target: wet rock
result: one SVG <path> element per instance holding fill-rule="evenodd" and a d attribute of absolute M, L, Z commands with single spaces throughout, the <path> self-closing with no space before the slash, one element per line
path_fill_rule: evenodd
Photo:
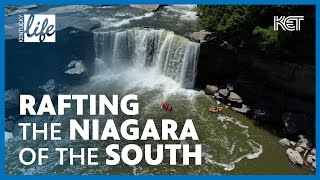
<path fill-rule="evenodd" d="M 290 148 L 288 149 L 287 149 L 286 153 L 288 156 L 288 157 L 294 164 L 301 165 L 303 164 L 303 160 L 300 154 L 298 154 L 300 153 Z"/>
<path fill-rule="evenodd" d="M 218 90 L 219 95 L 225 98 L 228 97 L 229 93 L 229 90 L 227 89 L 222 89 Z"/>
<path fill-rule="evenodd" d="M 130 5 L 131 7 L 145 10 L 150 12 L 158 10 L 160 7 L 159 5 Z"/>
<path fill-rule="evenodd" d="M 18 114 L 19 112 L 19 102 L 20 90 L 16 89 L 5 90 L 5 108 L 6 116 Z"/>
<path fill-rule="evenodd" d="M 298 147 L 295 148 L 296 151 L 300 153 L 304 152 L 304 149 L 303 148 L 298 146 Z"/>
<path fill-rule="evenodd" d="M 312 165 L 316 170 L 316 161 L 312 163 Z"/>
<path fill-rule="evenodd" d="M 250 110 L 250 108 L 246 105 L 242 104 L 241 108 L 235 107 L 231 107 L 231 109 L 237 112 L 245 114 L 249 112 Z"/>
<path fill-rule="evenodd" d="M 52 92 L 56 87 L 55 80 L 53 79 L 48 80 L 44 85 L 37 86 L 39 87 L 37 88 L 39 88 L 46 92 L 47 93 Z"/>
<path fill-rule="evenodd" d="M 213 38 L 214 40 L 213 33 L 208 31 L 202 30 L 198 32 L 193 32 L 191 36 L 191 38 L 198 42 L 203 43 L 205 43 L 212 40 Z"/>
<path fill-rule="evenodd" d="M 308 162 L 306 163 L 312 164 L 313 162 L 312 157 L 308 156 L 306 161 Z"/>
<path fill-rule="evenodd" d="M 233 92 L 230 92 L 230 94 L 228 98 L 229 101 L 238 103 L 242 103 L 242 100 L 240 96 Z"/>
<path fill-rule="evenodd" d="M 279 142 L 282 146 L 290 146 L 290 141 L 286 138 L 282 138 L 284 139 L 280 139 Z"/>
<path fill-rule="evenodd" d="M 84 61 L 78 60 L 73 60 L 75 61 L 71 61 L 68 65 L 67 68 L 69 69 L 64 72 L 67 74 L 84 74 L 82 73 L 86 72 L 86 67 L 83 62 Z"/>
<path fill-rule="evenodd" d="M 290 141 L 290 143 L 292 146 L 296 146 L 296 142 L 292 141 Z"/>
<path fill-rule="evenodd" d="M 15 122 L 15 118 L 13 116 L 9 116 L 9 117 L 5 119 L 5 131 L 10 132 L 12 132 L 14 128 Z"/>
<path fill-rule="evenodd" d="M 219 93 L 214 93 L 214 98 L 218 99 L 223 100 L 223 97 L 220 96 Z"/>
<path fill-rule="evenodd" d="M 309 142 L 310 141 L 303 136 L 300 136 L 300 140 L 297 142 L 297 146 L 299 146 L 306 150 L 311 150 L 312 144 Z"/>
<path fill-rule="evenodd" d="M 209 95 L 213 95 L 218 91 L 218 87 L 211 85 L 206 85 L 205 89 L 204 90 L 205 94 Z"/>
<path fill-rule="evenodd" d="M 301 130 L 305 129 L 305 124 L 308 119 L 306 115 L 302 113 L 297 113 L 287 112 L 283 114 L 282 119 L 284 123 L 285 129 L 285 131 L 289 134 L 293 134 Z"/>
<path fill-rule="evenodd" d="M 315 155 L 316 153 L 316 149 L 314 147 L 311 151 L 311 154 Z"/>
<path fill-rule="evenodd" d="M 316 155 L 314 155 L 312 156 L 311 157 L 315 162 L 316 158 Z"/>

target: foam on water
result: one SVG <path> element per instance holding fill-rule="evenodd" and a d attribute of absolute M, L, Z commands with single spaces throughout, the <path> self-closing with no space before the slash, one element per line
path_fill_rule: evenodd
<path fill-rule="evenodd" d="M 152 17 L 154 14 L 153 12 L 149 12 L 139 16 L 133 16 L 129 13 L 116 13 L 114 16 L 116 17 L 109 17 L 107 18 L 102 16 L 96 17 L 92 17 L 91 20 L 95 20 L 100 22 L 101 23 L 103 27 L 107 28 L 114 27 L 120 27 L 124 25 L 129 24 L 132 22 L 130 21 L 139 20 L 140 20 L 144 18 Z M 121 19 L 121 17 L 125 17 L 128 16 L 132 16 L 128 18 Z"/>
<path fill-rule="evenodd" d="M 193 21 L 198 19 L 197 12 L 197 6 L 195 5 L 173 5 L 172 6 L 168 6 L 164 7 L 166 8 L 168 12 L 172 12 L 177 13 L 180 15 L 180 19 L 183 20 Z"/>
<path fill-rule="evenodd" d="M 217 120 L 218 120 L 224 124 L 224 126 L 229 126 L 225 123 L 231 123 L 243 129 L 243 135 L 244 133 L 247 137 L 247 143 L 252 150 L 248 153 L 242 156 L 237 158 L 231 162 L 227 164 L 215 161 L 216 160 L 209 159 L 209 161 L 207 157 L 207 161 L 212 164 L 218 165 L 219 166 L 224 167 L 224 170 L 229 171 L 233 170 L 235 168 L 235 164 L 240 162 L 243 158 L 252 159 L 258 158 L 263 151 L 263 149 L 262 145 L 259 144 L 254 141 L 255 140 L 250 139 L 250 136 L 248 132 L 248 126 L 243 125 L 241 122 L 234 119 L 233 118 L 222 115 L 219 114 L 217 118 Z M 229 150 L 230 154 L 232 154 L 233 153 L 236 146 L 234 142 Z"/>

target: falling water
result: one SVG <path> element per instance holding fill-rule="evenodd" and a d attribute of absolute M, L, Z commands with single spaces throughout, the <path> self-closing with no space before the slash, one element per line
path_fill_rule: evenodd
<path fill-rule="evenodd" d="M 119 71 L 129 67 L 138 68 L 153 68 L 166 76 L 171 78 L 181 85 L 181 87 L 187 88 L 191 88 L 194 86 L 196 74 L 199 49 L 199 44 L 190 41 L 183 37 L 176 35 L 172 32 L 164 30 L 144 29 L 130 29 L 125 31 L 99 32 L 94 32 L 94 40 L 96 52 L 96 73 L 99 74 L 111 69 Z"/>

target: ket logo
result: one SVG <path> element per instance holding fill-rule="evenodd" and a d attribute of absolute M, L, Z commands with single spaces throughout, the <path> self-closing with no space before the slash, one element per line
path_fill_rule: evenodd
<path fill-rule="evenodd" d="M 274 30 L 278 32 L 279 26 L 285 31 L 300 31 L 300 29 L 301 21 L 304 20 L 304 16 L 286 16 L 288 17 L 282 16 L 274 16 Z"/>

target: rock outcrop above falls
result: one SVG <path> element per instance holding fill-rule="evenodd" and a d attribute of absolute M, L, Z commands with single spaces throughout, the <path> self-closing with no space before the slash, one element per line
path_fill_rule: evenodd
<path fill-rule="evenodd" d="M 214 39 L 215 37 L 214 38 L 214 33 L 208 31 L 202 30 L 201 31 L 192 33 L 191 38 L 200 43 L 206 43 Z"/>
<path fill-rule="evenodd" d="M 150 12 L 158 10 L 160 7 L 160 5 L 129 5 L 132 7 L 145 10 Z"/>

